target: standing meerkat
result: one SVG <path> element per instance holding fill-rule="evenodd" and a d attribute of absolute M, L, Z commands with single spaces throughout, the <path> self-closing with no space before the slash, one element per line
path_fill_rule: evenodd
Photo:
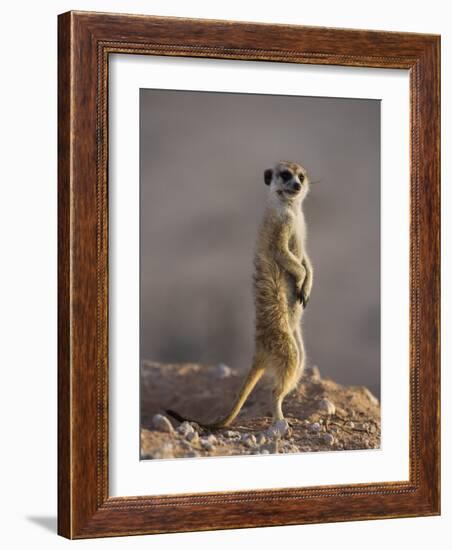
<path fill-rule="evenodd" d="M 308 192 L 310 183 L 304 167 L 296 163 L 282 160 L 272 168 L 265 170 L 264 180 L 269 189 L 267 204 L 257 239 L 254 262 L 255 336 L 255 350 L 251 368 L 229 413 L 219 421 L 203 426 L 214 429 L 228 426 L 236 418 L 252 390 L 266 371 L 272 376 L 273 420 L 283 420 L 282 404 L 286 395 L 296 387 L 304 368 L 305 354 L 300 325 L 303 311 L 309 300 L 313 282 L 313 268 L 306 251 L 306 225 L 301 205 Z M 172 416 L 181 421 L 185 419 L 173 411 L 166 411 Z"/>

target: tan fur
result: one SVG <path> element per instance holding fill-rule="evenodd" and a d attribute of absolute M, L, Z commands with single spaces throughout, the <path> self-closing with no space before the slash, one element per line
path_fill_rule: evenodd
<path fill-rule="evenodd" d="M 282 161 L 271 170 L 266 171 L 266 182 L 269 187 L 269 194 L 266 208 L 257 239 L 254 262 L 255 332 L 255 352 L 251 368 L 229 413 L 224 418 L 206 427 L 218 428 L 227 426 L 236 418 L 248 396 L 265 371 L 272 375 L 273 383 L 273 416 L 275 421 L 283 418 L 282 403 L 286 395 L 297 385 L 304 366 L 305 356 L 300 324 L 303 310 L 310 296 L 313 278 L 312 266 L 305 249 L 306 227 L 301 205 L 308 191 L 309 181 L 304 168 L 294 162 Z M 284 181 L 280 174 L 288 170 L 292 175 L 291 181 Z M 180 416 L 168 411 L 175 416 Z"/>

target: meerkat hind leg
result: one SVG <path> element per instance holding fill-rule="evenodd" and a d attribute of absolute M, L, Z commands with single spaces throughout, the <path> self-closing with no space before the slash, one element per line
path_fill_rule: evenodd
<path fill-rule="evenodd" d="M 300 373 L 300 360 L 298 350 L 298 346 L 295 346 L 295 342 L 291 342 L 290 348 L 288 351 L 287 356 L 283 358 L 279 358 L 274 372 L 275 374 L 275 381 L 272 393 L 273 399 L 273 418 L 274 422 L 285 419 L 282 410 L 282 403 L 287 394 L 295 387 L 298 382 Z"/>

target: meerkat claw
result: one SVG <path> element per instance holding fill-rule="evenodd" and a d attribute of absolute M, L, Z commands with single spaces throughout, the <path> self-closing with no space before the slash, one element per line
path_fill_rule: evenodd
<path fill-rule="evenodd" d="M 309 298 L 302 290 L 299 298 L 302 305 L 304 309 L 305 309 L 308 303 L 309 299 Z"/>

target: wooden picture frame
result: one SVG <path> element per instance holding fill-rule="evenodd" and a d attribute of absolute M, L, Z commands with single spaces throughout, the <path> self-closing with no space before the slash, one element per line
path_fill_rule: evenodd
<path fill-rule="evenodd" d="M 59 16 L 58 107 L 58 233 L 58 531 L 63 537 L 79 538 L 250 527 L 432 515 L 440 514 L 440 335 L 440 125 L 439 121 L 440 63 L 440 38 L 433 35 L 216 21 L 82 12 L 69 12 Z M 409 481 L 216 493 L 137 497 L 109 497 L 108 484 L 108 106 L 107 102 L 109 55 L 114 53 L 196 57 L 384 68 L 409 69 L 411 118 L 410 247 L 410 430 Z"/>

